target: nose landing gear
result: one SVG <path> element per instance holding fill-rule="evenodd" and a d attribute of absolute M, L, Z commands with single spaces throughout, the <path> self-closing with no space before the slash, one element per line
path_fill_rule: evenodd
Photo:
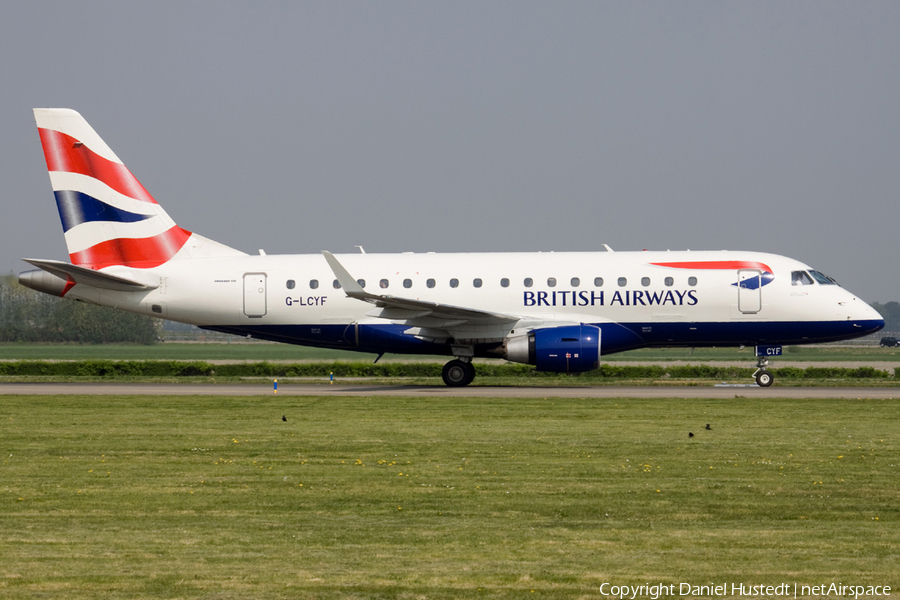
<path fill-rule="evenodd" d="M 766 368 L 768 360 L 764 358 L 760 358 L 757 365 L 758 368 L 754 375 L 757 385 L 761 387 L 768 387 L 772 385 L 774 377 Z"/>
<path fill-rule="evenodd" d="M 758 386 L 763 387 L 768 387 L 772 385 L 774 380 L 774 376 L 771 372 L 767 370 L 769 356 L 778 356 L 782 355 L 782 346 L 756 346 L 756 354 L 758 358 L 757 365 L 757 369 L 753 375 Z"/>

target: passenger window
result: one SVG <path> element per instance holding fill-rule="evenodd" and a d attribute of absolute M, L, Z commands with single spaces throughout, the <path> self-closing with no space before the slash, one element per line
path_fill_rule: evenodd
<path fill-rule="evenodd" d="M 381 279 L 379 283 L 380 288 L 385 289 L 389 288 L 389 280 L 387 279 Z"/>
<path fill-rule="evenodd" d="M 692 276 L 688 278 L 688 285 L 692 287 L 696 286 L 698 281 L 696 277 Z"/>
<path fill-rule="evenodd" d="M 556 279 L 551 277 L 552 278 L 548 278 L 547 283 L 548 287 L 555 287 L 557 282 L 556 283 Z"/>
<path fill-rule="evenodd" d="M 295 281 L 291 279 L 292 280 L 287 280 L 286 285 L 287 289 L 294 289 L 295 287 Z"/>
<path fill-rule="evenodd" d="M 580 279 L 577 277 L 573 277 L 570 282 L 571 287 L 579 287 L 580 283 Z"/>
<path fill-rule="evenodd" d="M 479 278 L 475 278 L 473 281 L 473 285 L 475 288 L 479 288 L 482 287 L 482 280 Z"/>
<path fill-rule="evenodd" d="M 412 283 L 411 279 L 404 279 L 403 283 L 403 287 L 407 289 L 411 288 L 412 287 Z"/>
<path fill-rule="evenodd" d="M 365 288 L 366 284 L 366 281 L 363 279 L 358 279 L 357 282 L 360 286 L 360 287 Z"/>
<path fill-rule="evenodd" d="M 436 284 L 435 280 L 431 278 L 426 281 L 427 288 L 434 288 Z"/>
<path fill-rule="evenodd" d="M 666 277 L 664 281 L 665 285 L 671 287 L 674 283 L 674 279 L 671 277 Z"/>
<path fill-rule="evenodd" d="M 310 289 L 317 289 L 319 285 L 319 284 L 318 280 L 312 279 L 314 280 L 310 280 L 309 285 Z"/>
<path fill-rule="evenodd" d="M 595 287 L 602 287 L 604 282 L 603 278 L 601 277 L 597 277 L 594 279 L 594 283 Z"/>
<path fill-rule="evenodd" d="M 533 279 L 531 278 L 525 278 L 524 281 L 524 286 L 527 288 L 529 288 L 533 286 Z"/>
<path fill-rule="evenodd" d="M 339 282 L 336 278 L 333 282 L 333 285 L 334 289 L 340 289 L 340 287 L 341 287 Z"/>
<path fill-rule="evenodd" d="M 649 277 L 643 277 L 641 280 L 641 284 L 645 287 L 649 286 L 651 282 Z"/>
<path fill-rule="evenodd" d="M 502 278 L 500 283 L 503 288 L 505 288 L 509 287 L 510 282 L 508 278 Z"/>
<path fill-rule="evenodd" d="M 627 285 L 627 278 L 623 277 L 619 277 L 617 281 L 619 287 L 624 287 Z"/>
<path fill-rule="evenodd" d="M 812 285 L 813 281 L 809 274 L 804 271 L 792 271 L 792 285 L 795 286 L 808 285 Z"/>
<path fill-rule="evenodd" d="M 449 283 L 451 288 L 457 288 L 459 284 L 459 283 L 458 279 L 454 278 L 452 278 Z"/>

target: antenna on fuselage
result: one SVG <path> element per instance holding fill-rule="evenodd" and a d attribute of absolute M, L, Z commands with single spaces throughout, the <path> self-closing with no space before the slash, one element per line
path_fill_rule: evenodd
<path fill-rule="evenodd" d="M 358 248 L 361 254 L 366 254 L 365 250 L 364 250 L 363 246 L 359 245 L 353 246 L 357 248 Z"/>

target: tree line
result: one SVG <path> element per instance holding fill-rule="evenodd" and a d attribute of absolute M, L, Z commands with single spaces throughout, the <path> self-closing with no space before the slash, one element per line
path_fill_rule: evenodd
<path fill-rule="evenodd" d="M 151 344 L 159 341 L 162 329 L 162 321 L 150 317 L 55 297 L 26 288 L 18 284 L 14 276 L 2 276 L 0 280 L 0 342 L 51 342 L 55 343 L 72 342 L 91 344 L 112 343 L 128 343 Z"/>

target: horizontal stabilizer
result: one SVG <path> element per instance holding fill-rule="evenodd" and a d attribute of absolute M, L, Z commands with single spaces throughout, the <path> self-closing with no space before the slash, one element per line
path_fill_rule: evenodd
<path fill-rule="evenodd" d="M 22 259 L 39 268 L 63 279 L 72 279 L 75 283 L 98 288 L 117 291 L 127 291 L 131 292 L 155 289 L 158 285 L 147 284 L 120 276 L 105 273 L 59 261 L 36 259 Z"/>

